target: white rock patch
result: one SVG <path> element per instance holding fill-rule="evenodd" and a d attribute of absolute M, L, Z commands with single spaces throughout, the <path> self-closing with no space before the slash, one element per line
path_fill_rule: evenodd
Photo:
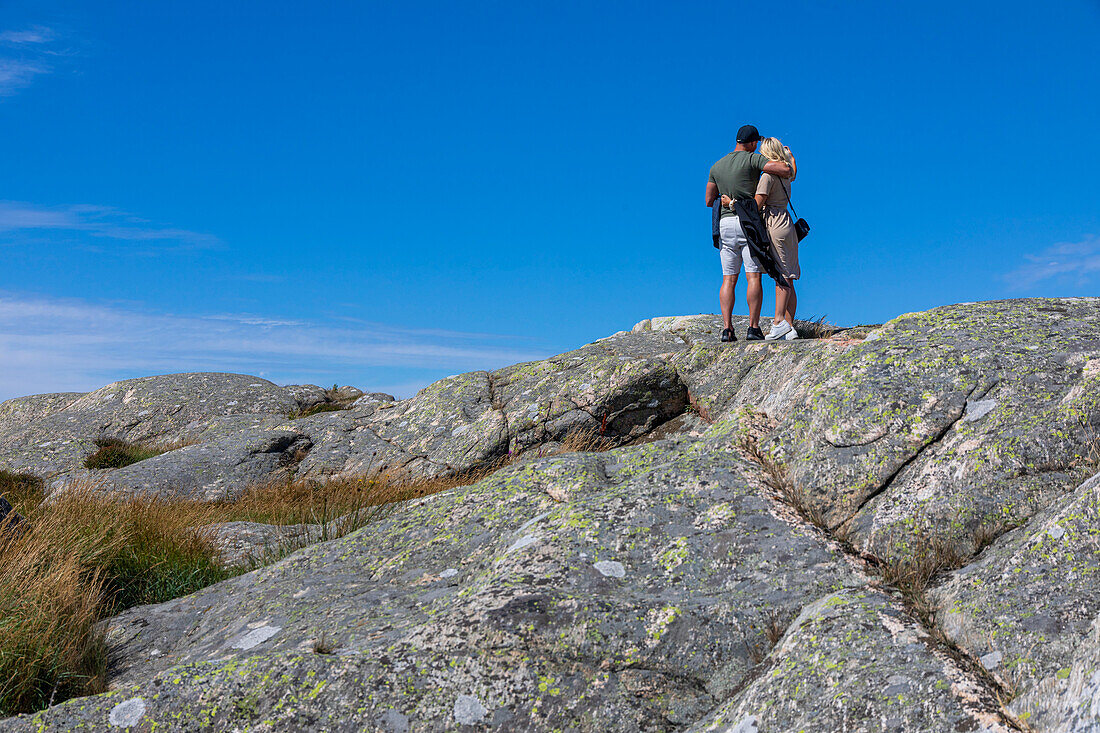
<path fill-rule="evenodd" d="M 111 709 L 108 720 L 111 726 L 128 728 L 137 725 L 140 720 L 145 713 L 146 709 L 145 701 L 140 697 L 133 697 L 118 704 Z"/>
<path fill-rule="evenodd" d="M 232 644 L 232 648 L 245 650 L 250 649 L 271 638 L 281 630 L 281 627 L 266 625 L 250 631 Z"/>
<path fill-rule="evenodd" d="M 727 733 L 758 733 L 759 719 L 754 715 L 748 715 L 740 720 L 737 724 L 728 729 Z"/>
<path fill-rule="evenodd" d="M 454 577 L 458 574 L 458 570 L 453 568 L 449 568 L 444 570 L 439 573 L 439 577 L 444 579 Z"/>
<path fill-rule="evenodd" d="M 993 399 L 970 402 L 967 403 L 962 422 L 970 422 L 975 421 L 985 416 L 993 410 L 997 405 L 997 401 Z"/>
<path fill-rule="evenodd" d="M 457 723 L 464 725 L 470 725 L 478 723 L 487 715 L 488 711 L 480 701 L 475 697 L 468 695 L 459 695 L 454 704 L 454 717 Z"/>
<path fill-rule="evenodd" d="M 594 563 L 593 567 L 599 572 L 606 577 L 610 577 L 621 578 L 625 577 L 626 571 L 624 566 L 619 561 L 607 561 L 605 560 Z"/>
<path fill-rule="evenodd" d="M 505 554 L 509 554 L 515 551 L 518 551 L 538 542 L 539 538 L 534 535 L 525 535 L 514 543 L 506 550 Z"/>

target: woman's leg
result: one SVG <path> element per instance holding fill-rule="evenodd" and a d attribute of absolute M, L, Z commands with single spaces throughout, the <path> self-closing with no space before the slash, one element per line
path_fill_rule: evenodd
<path fill-rule="evenodd" d="M 775 289 L 776 295 L 775 322 L 777 323 L 787 319 L 789 297 L 793 294 L 793 290 L 785 288 L 777 284 Z"/>
<path fill-rule="evenodd" d="M 793 326 L 795 325 L 795 314 L 797 303 L 797 295 L 792 282 L 792 286 L 787 294 L 785 314 L 787 322 Z"/>

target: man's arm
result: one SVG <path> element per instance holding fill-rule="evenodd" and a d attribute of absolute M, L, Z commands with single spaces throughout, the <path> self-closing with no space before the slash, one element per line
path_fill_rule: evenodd
<path fill-rule="evenodd" d="M 792 164 L 792 170 L 791 181 L 797 176 L 797 163 L 794 156 L 789 147 L 783 146 L 787 154 L 790 155 Z"/>
<path fill-rule="evenodd" d="M 786 162 L 774 161 L 770 161 L 763 167 L 763 172 L 767 173 L 786 179 L 792 177 L 792 170 Z"/>
<path fill-rule="evenodd" d="M 706 189 L 705 200 L 708 208 L 712 206 L 714 202 L 718 198 L 719 192 L 718 187 L 714 181 L 708 181 Z"/>

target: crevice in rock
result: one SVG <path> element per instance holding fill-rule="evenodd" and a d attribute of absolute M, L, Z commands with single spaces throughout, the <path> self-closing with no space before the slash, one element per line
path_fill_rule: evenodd
<path fill-rule="evenodd" d="M 498 399 L 496 382 L 493 373 L 487 371 L 486 376 L 488 388 L 488 396 L 491 409 L 499 413 L 503 423 L 497 449 L 491 453 L 500 453 L 499 444 L 503 443 L 504 447 L 502 455 L 493 455 L 494 459 L 500 458 L 503 455 L 507 455 L 511 450 L 513 438 L 509 424 L 505 404 Z"/>
<path fill-rule="evenodd" d="M 285 444 L 279 449 L 272 449 L 266 452 L 273 453 L 281 453 L 280 460 L 280 467 L 287 471 L 293 472 L 309 454 L 314 445 L 311 439 L 306 434 L 301 434 Z"/>
<path fill-rule="evenodd" d="M 620 673 L 626 671 L 637 671 L 655 673 L 680 682 L 687 687 L 715 702 L 713 696 L 707 689 L 704 681 L 695 676 L 676 669 L 660 667 L 637 662 L 619 666 L 612 666 L 608 671 L 615 673 Z M 586 659 L 590 664 L 594 660 Z M 600 660 L 595 660 L 598 665 Z"/>
<path fill-rule="evenodd" d="M 928 440 L 920 446 L 880 483 L 876 489 L 864 497 L 848 516 L 834 525 L 832 529 L 849 525 L 858 513 L 872 500 L 886 491 L 904 470 L 923 455 L 928 449 L 940 443 L 964 416 L 967 402 L 979 387 L 975 385 L 967 394 L 957 412 L 947 423 Z"/>
<path fill-rule="evenodd" d="M 921 639 L 950 672 L 947 676 L 955 682 L 965 683 L 965 691 L 957 684 L 952 684 L 952 690 L 964 708 L 977 720 L 993 717 L 1009 730 L 1032 731 L 1030 726 L 1007 711 L 1006 704 L 1013 696 L 997 677 L 983 667 L 979 660 L 953 642 L 937 624 L 934 611 L 925 595 L 925 590 L 935 578 L 972 560 L 988 543 L 983 544 L 964 559 L 957 559 L 954 565 L 929 565 L 917 585 L 905 585 L 898 567 L 899 560 L 887 561 L 857 548 L 850 542 L 843 524 L 831 528 L 814 507 L 798 500 L 801 494 L 790 478 L 785 465 L 759 449 L 758 437 L 751 430 L 745 434 L 742 445 L 743 456 L 759 467 L 762 478 L 749 479 L 772 504 L 774 516 L 817 536 L 848 559 L 867 586 L 885 592 L 897 601 L 899 611 L 922 631 Z M 966 402 L 959 415 L 892 474 L 886 485 L 929 446 L 943 438 L 961 418 Z M 940 549 L 930 544 L 925 553 Z M 758 667 L 767 667 L 766 658 Z"/>
<path fill-rule="evenodd" d="M 371 427 L 365 425 L 362 429 L 369 433 L 378 440 L 402 454 L 409 456 L 409 459 L 404 462 L 401 467 L 403 468 L 413 461 L 418 459 L 422 459 L 431 464 L 443 468 L 448 471 L 454 471 L 454 467 L 448 464 L 435 461 L 425 454 L 418 454 L 410 452 L 404 447 L 396 444 L 392 441 L 382 436 L 375 430 Z"/>
<path fill-rule="evenodd" d="M 822 442 L 831 447 L 838 449 L 856 447 L 863 447 L 871 445 L 884 439 L 890 433 L 884 429 L 881 433 L 871 438 L 850 442 L 835 442 L 829 439 L 827 435 L 822 434 Z"/>

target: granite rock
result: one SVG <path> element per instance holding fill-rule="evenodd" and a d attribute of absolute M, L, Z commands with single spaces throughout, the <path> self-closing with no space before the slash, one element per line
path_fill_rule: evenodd
<path fill-rule="evenodd" d="M 430 477 L 485 468 L 508 456 L 524 458 L 472 484 L 416 501 L 350 535 L 303 548 L 274 563 L 164 604 L 131 609 L 108 621 L 111 691 L 0 722 L 0 731 L 141 728 L 163 730 L 287 730 L 874 731 L 1003 731 L 1023 721 L 1039 730 L 1100 730 L 1100 600 L 1094 585 L 1099 529 L 1096 468 L 1100 406 L 1100 299 L 1028 300 L 948 306 L 812 341 L 719 344 L 715 316 L 661 317 L 551 359 L 447 378 L 401 401 L 355 399 L 346 410 L 287 420 L 302 405 L 287 389 L 237 412 L 213 409 L 183 422 L 166 413 L 126 428 L 107 406 L 109 428 L 134 436 L 184 436 L 201 442 L 110 474 L 151 488 L 181 482 L 192 495 L 207 495 L 206 479 L 190 478 L 208 457 L 228 487 L 292 468 L 300 477 L 404 471 Z M 871 571 L 885 561 L 911 559 L 935 544 L 953 543 L 970 564 L 938 576 L 929 597 L 936 628 Z M 824 532 L 773 496 L 775 477 L 742 454 L 745 435 L 753 434 L 788 467 L 795 491 L 826 520 Z M 209 530 L 243 562 L 309 529 L 234 523 Z M 27 424 L 52 424 L 87 397 L 25 400 Z M 613 450 L 539 457 L 582 434 L 594 435 Z M 244 449 L 262 438 L 291 441 L 275 451 Z M 23 455 L 8 449 L 9 424 L 0 440 L 0 457 Z"/>

